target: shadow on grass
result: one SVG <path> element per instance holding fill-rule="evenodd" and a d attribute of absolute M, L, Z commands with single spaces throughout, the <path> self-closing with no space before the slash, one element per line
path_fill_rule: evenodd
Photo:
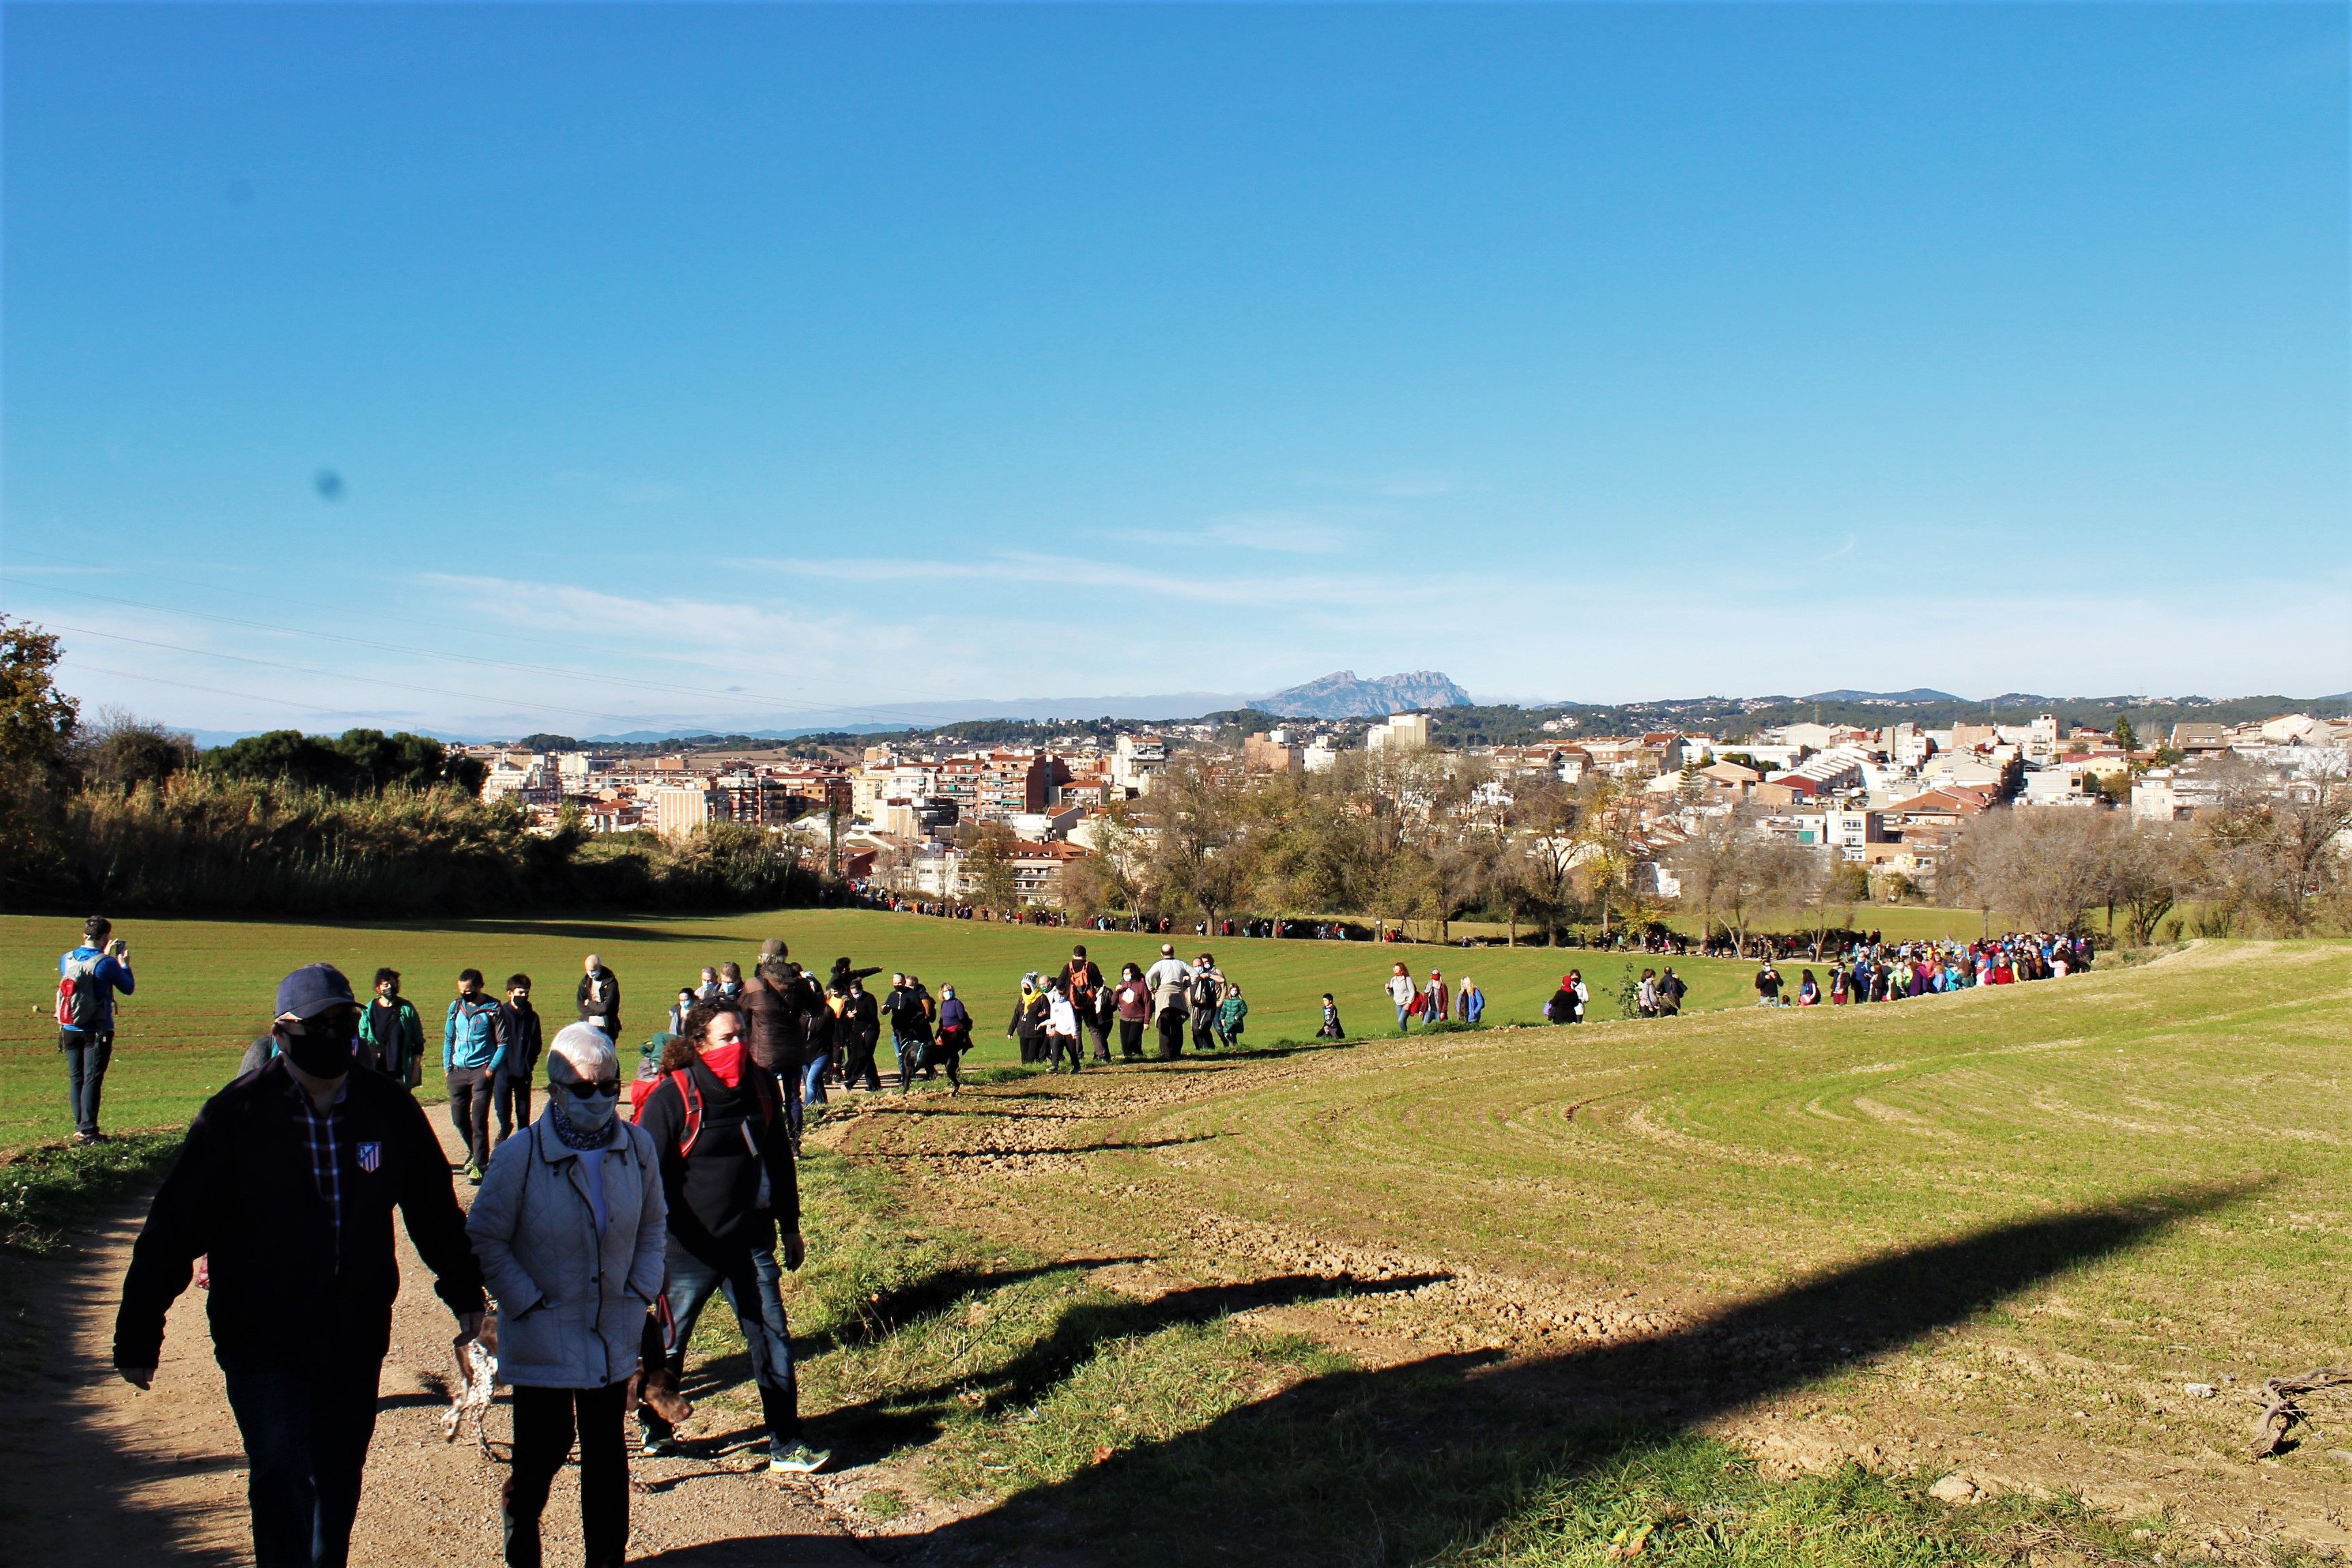
<path fill-rule="evenodd" d="M 877 1342 L 910 1323 L 936 1314 L 969 1296 L 990 1292 L 1034 1279 L 1096 1268 L 1152 1261 L 1147 1257 L 1139 1255 L 1070 1259 L 1055 1263 L 1013 1268 L 992 1269 L 960 1267 L 942 1269 L 886 1292 L 859 1306 L 857 1318 L 833 1330 L 794 1340 L 795 1354 L 804 1360 L 842 1345 Z"/>
<path fill-rule="evenodd" d="M 1253 1309 L 1339 1298 L 1402 1293 L 1451 1279 L 1451 1275 L 1429 1274 L 1370 1280 L 1299 1274 L 1174 1291 L 1149 1300 L 1081 1301 L 1065 1311 L 1046 1336 L 1002 1366 L 985 1373 L 893 1392 L 882 1398 L 840 1408 L 824 1417 L 822 1435 L 844 1467 L 873 1462 L 897 1450 L 931 1441 L 943 1431 L 942 1408 L 950 1399 L 983 1416 L 1034 1404 L 1102 1348 L 1119 1342 L 1140 1339 L 1178 1325 L 1208 1321 Z"/>
<path fill-rule="evenodd" d="M 700 945 L 706 947 L 724 946 L 729 938 L 709 931 L 672 931 L 644 925 L 614 923 L 582 919 L 470 919 L 464 922 L 467 928 L 489 935 L 505 935 L 567 940 L 593 945 L 583 949 L 583 954 L 596 946 L 649 942 Z M 653 916 L 649 919 L 672 919 L 688 917 Z M 444 929 L 436 923 L 426 929 Z M 577 981 L 576 973 L 568 978 Z"/>
<path fill-rule="evenodd" d="M 1958 1326 L 2023 1290 L 2150 1241 L 2179 1222 L 2225 1206 L 2253 1189 L 2236 1186 L 2157 1193 L 2140 1200 L 2011 1222 L 1858 1262 L 1733 1307 L 1675 1334 L 1517 1360 L 1495 1352 L 1437 1355 L 1388 1369 L 1318 1376 L 1168 1440 L 1146 1445 L 901 1544 L 931 1560 L 956 1562 L 1379 1563 L 1419 1562 L 1487 1534 L 1540 1491 L 1686 1442 L 1697 1426 Z M 979 1389 L 992 1409 L 1030 1405 L 1106 1341 L 1249 1306 L 1412 1285 L 1290 1278 L 1175 1293 L 1156 1302 L 1075 1308 L 1049 1336 Z M 936 1434 L 934 1417 L 874 1405 L 845 1410 L 824 1425 L 848 1464 Z M 666 1568 L 716 1568 L 744 1542 L 645 1558 Z M 942 1393 L 935 1388 L 893 1396 L 899 1407 Z"/>

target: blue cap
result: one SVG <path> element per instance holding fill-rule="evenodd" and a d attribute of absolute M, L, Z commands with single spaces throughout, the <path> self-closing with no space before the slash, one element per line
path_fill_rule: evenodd
<path fill-rule="evenodd" d="M 340 970 L 326 963 L 309 964 L 289 973 L 281 983 L 277 994 L 276 1016 L 281 1018 L 310 1019 L 340 1006 L 356 1006 L 356 999 L 349 982 Z"/>

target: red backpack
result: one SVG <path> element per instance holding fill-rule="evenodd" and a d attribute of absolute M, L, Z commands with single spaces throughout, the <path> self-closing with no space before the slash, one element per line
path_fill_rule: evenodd
<path fill-rule="evenodd" d="M 61 1029 L 83 1033 L 93 1033 L 103 1027 L 106 988 L 93 978 L 99 961 L 94 959 L 79 963 L 69 961 L 61 972 L 56 993 L 55 1020 Z"/>
<path fill-rule="evenodd" d="M 705 1122 L 703 1100 L 690 1068 L 681 1068 L 664 1076 L 679 1093 L 684 1112 L 678 1152 L 681 1159 L 691 1157 Z M 752 1096 L 759 1107 L 761 1131 L 764 1135 L 774 1121 L 775 1110 L 767 1092 L 757 1085 L 761 1070 L 747 1063 L 745 1069 L 746 1080 L 752 1085 Z M 645 1101 L 651 1099 L 651 1089 L 636 1106 L 635 1120 L 641 1121 Z M 656 1088 L 662 1080 L 654 1080 Z"/>

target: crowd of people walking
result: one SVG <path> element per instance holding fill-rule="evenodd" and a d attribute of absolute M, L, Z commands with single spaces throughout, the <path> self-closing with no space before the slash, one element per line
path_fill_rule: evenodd
<path fill-rule="evenodd" d="M 1850 961 L 1832 960 L 1824 984 L 1809 967 L 1802 969 L 1793 994 L 1769 957 L 1760 966 L 1753 983 L 1759 1005 L 1801 1006 L 1879 1003 L 2069 975 L 2090 968 L 2095 957 L 2095 946 L 2087 934 L 2018 932 L 1976 942 L 1919 941 L 1890 944 L 1873 942 L 1854 949 Z"/>
<path fill-rule="evenodd" d="M 1143 1060 L 1146 1031 L 1153 1032 L 1159 1059 L 1181 1057 L 1188 1032 L 1195 1052 L 1228 1049 L 1243 1042 L 1249 1005 L 1241 986 L 1220 969 L 1213 954 L 1204 951 L 1189 963 L 1178 957 L 1174 943 L 1161 943 L 1158 960 L 1146 970 L 1132 963 L 1122 965 L 1117 984 L 1109 984 L 1084 944 L 1077 944 L 1058 973 L 1049 976 L 1036 970 L 1024 974 L 1004 1037 L 1017 1041 L 1022 1062 L 1077 1073 L 1084 1064 L 1089 1041 L 1097 1065 L 1111 1062 L 1110 1037 L 1116 1027 L 1121 1059 Z"/>

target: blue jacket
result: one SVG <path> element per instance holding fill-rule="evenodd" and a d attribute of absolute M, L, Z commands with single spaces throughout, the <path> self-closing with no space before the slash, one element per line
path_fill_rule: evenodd
<path fill-rule="evenodd" d="M 1473 989 L 1462 992 L 1458 997 L 1458 1007 L 1462 1021 L 1475 1025 L 1482 1021 L 1485 1004 L 1484 992 Z"/>
<path fill-rule="evenodd" d="M 80 984 L 93 986 L 103 1011 L 103 1027 L 111 1030 L 114 1023 L 114 994 L 130 994 L 135 993 L 135 981 L 131 970 L 102 950 L 85 943 L 60 956 L 59 966 L 60 981 L 74 968 L 87 968 L 87 973 Z"/>
<path fill-rule="evenodd" d="M 500 1059 L 505 1040 L 504 1009 L 501 1004 L 486 994 L 470 1001 L 461 998 L 452 1002 L 445 1022 L 444 1047 L 444 1073 L 457 1068 L 494 1068 Z"/>

